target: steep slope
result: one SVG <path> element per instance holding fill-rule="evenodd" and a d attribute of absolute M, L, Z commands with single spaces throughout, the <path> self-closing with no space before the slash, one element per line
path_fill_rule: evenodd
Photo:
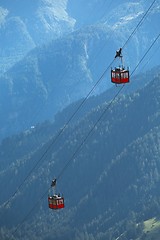
<path fill-rule="evenodd" d="M 28 0 L 27 2 L 19 0 L 15 0 L 14 4 L 7 0 L 2 0 L 1 2 L 1 6 L 9 11 L 9 16 L 13 17 L 14 16 L 19 16 L 19 17 L 25 24 L 33 40 L 36 44 L 37 45 L 41 45 L 42 43 L 46 43 L 46 41 L 56 38 L 63 35 L 63 33 L 69 32 L 72 31 L 74 26 L 75 20 L 69 16 L 66 10 L 67 6 L 67 0 L 63 0 L 59 2 L 51 0 L 42 0 L 34 1 Z"/>
<path fill-rule="evenodd" d="M 98 86 L 93 90 L 93 95 L 98 94 L 110 87 L 110 66 L 115 54 L 115 50 L 124 44 L 149 6 L 144 1 L 136 2 L 113 4 L 110 11 L 106 11 L 102 16 L 93 14 L 93 18 L 90 23 L 85 23 L 83 28 L 73 32 L 75 21 L 72 16 L 73 11 L 76 7 L 74 3 L 64 0 L 60 2 L 39 0 L 31 6 L 31 1 L 26 2 L 24 6 L 21 1 L 17 0 L 15 5 L 8 2 L 10 1 L 2 1 L 3 10 L 1 7 L 2 15 L 1 19 L 2 44 L 3 48 L 2 53 L 2 66 L 12 62 L 12 54 L 15 61 L 23 56 L 36 45 L 44 43 L 43 47 L 39 47 L 30 52 L 25 58 L 9 70 L 0 78 L 1 118 L 0 122 L 1 128 L 1 139 L 12 134 L 28 128 L 47 119 L 53 119 L 56 113 L 71 103 L 84 97 L 88 94 L 96 82 L 102 75 L 108 66 L 108 71 Z M 139 28 L 125 46 L 123 54 L 131 72 L 145 53 L 159 30 L 156 23 L 159 18 L 159 7 L 155 4 L 152 10 Z M 158 49 L 158 41 L 157 44 L 151 53 L 141 65 L 140 72 L 146 68 L 150 68 L 157 65 L 159 61 Z M 89 9 L 97 9 L 99 3 L 96 1 L 92 2 L 88 1 L 85 6 L 88 14 Z M 103 0 L 98 7 L 103 11 L 105 10 L 101 7 L 105 4 Z M 84 8 L 82 4 L 79 9 L 80 13 Z M 119 63 L 115 61 L 113 67 L 117 66 Z M 55 41 L 48 43 L 52 38 Z M 5 56 L 8 50 L 8 54 L 9 58 Z M 77 6 L 83 3 L 82 0 Z"/>
<path fill-rule="evenodd" d="M 33 237 L 40 239 L 52 239 L 54 234 L 55 239 L 71 239 L 69 238 L 81 239 L 84 234 L 90 239 L 103 239 L 111 236 L 111 239 L 117 238 L 122 235 L 126 238 L 130 238 L 134 239 L 143 235 L 143 227 L 141 223 L 148 218 L 159 216 L 159 188 L 160 170 L 159 157 L 160 151 L 159 147 L 160 137 L 159 113 L 160 97 L 159 76 L 141 90 L 128 96 L 122 96 L 115 101 L 108 110 L 106 114 L 101 120 L 78 154 L 74 155 L 75 151 L 83 141 L 88 133 L 109 103 L 105 102 L 91 111 L 76 124 L 70 125 L 55 145 L 50 148 L 42 162 L 39 164 L 39 168 L 34 172 L 17 195 L 9 208 L 5 210 L 5 217 L 1 224 L 6 226 L 18 224 L 33 206 L 38 205 L 34 210 L 33 215 L 28 216 L 26 224 L 20 227 L 16 240 L 21 232 L 28 239 L 25 235 L 25 231 Z M 25 176 L 52 143 L 53 139 L 37 151 L 33 151 L 24 158 L 20 156 L 19 161 L 17 161 L 16 156 L 11 165 L 6 171 L 2 170 L 0 175 L 2 184 L 9 178 L 9 187 L 7 190 L 6 196 L 22 182 Z M 62 171 L 63 173 L 58 182 L 58 188 L 63 190 L 66 202 L 66 206 L 64 211 L 53 214 L 47 210 L 46 200 L 41 197 L 47 190 L 52 178 L 57 176 Z M 17 152 L 21 147 L 18 140 L 14 148 Z M 14 223 L 9 220 L 11 215 L 16 216 Z M 6 199 L 2 196 L 1 203 Z M 4 210 L 1 205 L 1 215 Z M 64 173 L 62 170 L 66 166 Z M 2 192 L 5 191 L 2 186 Z"/>
<path fill-rule="evenodd" d="M 63 0 L 59 2 L 50 0 L 26 1 L 16 0 L 13 5 L 10 0 L 0 1 L 1 12 L 2 12 L 0 23 L 0 41 L 1 39 L 0 53 L 1 57 L 0 62 L 1 66 L 0 73 L 1 74 L 6 71 L 17 62 L 22 59 L 30 50 L 37 46 L 44 44 L 65 34 L 73 31 L 75 21 L 73 18 L 69 17 L 66 11 L 67 1 Z"/>
<path fill-rule="evenodd" d="M 30 50 L 36 46 L 26 27 L 26 26 L 22 20 L 18 17 L 12 17 L 8 18 L 8 14 L 7 15 L 0 24 L 0 39 L 1 43 L 0 50 L 0 57 L 1 55 L 0 63 L 1 65 L 0 74 L 4 73 L 7 70 L 26 55 Z M 5 11 L 8 13 L 7 10 L 3 10 Z"/>
<path fill-rule="evenodd" d="M 101 51 L 101 43 L 105 44 L 108 33 L 106 28 L 92 28 L 91 28 L 78 32 L 56 41 L 51 42 L 49 45 L 34 50 L 22 61 L 17 64 L 0 79 L 0 95 L 2 106 L 4 106 L 1 110 L 5 119 L 1 117 L 1 136 L 4 136 L 8 132 L 10 134 L 31 126 L 38 122 L 53 118 L 54 115 L 72 102 L 77 100 L 87 95 L 94 83 L 101 74 L 106 64 L 100 56 L 94 62 L 94 57 L 97 51 Z M 96 89 L 97 93 L 107 85 L 104 80 L 99 88 L 100 90 Z M 38 110 L 37 119 L 33 117 Z M 8 99 L 7 103 L 8 103 L 6 107 L 6 98 Z M 94 51 L 95 47 L 97 48 L 96 52 Z M 101 37 L 101 42 L 98 41 Z"/>
<path fill-rule="evenodd" d="M 1 138 L 8 135 L 30 127 L 30 126 L 48 119 L 52 119 L 56 113 L 71 103 L 87 95 L 112 60 L 116 46 L 109 37 L 112 33 L 110 29 L 107 26 L 99 25 L 95 27 L 89 27 L 82 31 L 78 31 L 62 39 L 55 41 L 44 47 L 38 48 L 33 51 L 22 61 L 17 64 L 0 79 L 0 93 L 2 106 L 1 111 L 2 111 L 1 126 Z M 111 86 L 109 69 L 107 73 L 95 89 L 92 94 L 98 94 Z M 38 113 L 35 118 L 35 112 Z M 111 50 L 110 46 L 114 47 Z M 6 104 L 6 98 L 7 100 L 7 107 Z M 105 61 L 106 56 L 108 56 Z"/>

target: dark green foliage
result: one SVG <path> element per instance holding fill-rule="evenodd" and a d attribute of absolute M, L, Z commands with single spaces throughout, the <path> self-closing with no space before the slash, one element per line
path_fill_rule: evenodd
<path fill-rule="evenodd" d="M 113 103 L 80 150 L 75 154 L 79 146 L 110 102 L 104 102 L 96 107 L 96 97 L 89 100 L 88 110 L 80 113 L 79 121 L 71 123 L 53 145 L 56 135 L 56 129 L 64 121 L 59 122 L 65 113 L 60 113 L 54 124 L 45 123 L 14 137 L 4 140 L 0 146 L 1 158 L 1 167 L 0 178 L 2 194 L 1 199 L 1 205 L 15 190 L 24 180 L 26 176 L 39 160 L 38 165 L 30 176 L 17 193 L 10 205 L 7 205 L 7 209 L 0 208 L 1 213 L 4 217 L 0 224 L 9 228 L 2 227 L 2 234 L 11 230 L 14 232 L 14 228 L 33 207 L 37 205 L 13 237 L 29 239 L 31 235 L 33 239 L 69 239 L 74 238 L 78 240 L 85 239 L 93 240 L 116 239 L 126 240 L 131 239 L 137 240 L 138 236 L 144 238 L 143 227 L 143 221 L 150 218 L 159 216 L 160 212 L 160 163 L 159 159 L 160 151 L 160 132 L 159 117 L 160 97 L 159 78 L 157 77 L 144 88 L 129 95 L 122 95 Z M 57 191 L 63 192 L 65 197 L 65 209 L 59 212 L 53 212 L 47 209 L 47 195 L 43 194 L 49 188 L 51 180 L 62 171 L 67 164 L 66 168 L 58 182 Z M 97 102 L 103 102 L 104 95 L 97 97 Z M 42 159 L 41 159 L 47 148 L 49 149 Z M 15 219 L 13 223 L 11 216 Z"/>

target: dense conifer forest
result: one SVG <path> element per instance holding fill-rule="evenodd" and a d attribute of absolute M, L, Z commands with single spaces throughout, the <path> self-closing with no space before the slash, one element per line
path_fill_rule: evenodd
<path fill-rule="evenodd" d="M 64 115 L 63 110 L 58 116 L 53 123 L 46 122 L 22 133 L 2 141 L 0 150 L 2 162 L 0 175 L 1 188 L 4 193 L 1 197 L 1 213 L 4 217 L 1 221 L 1 236 L 7 234 L 12 235 L 18 224 L 37 202 L 37 206 L 23 224 L 17 229 L 14 238 L 19 239 L 25 233 L 25 238 L 41 239 L 40 234 L 43 230 L 43 239 L 52 239 L 53 233 L 56 239 L 71 239 L 110 239 L 148 239 L 148 235 L 145 231 L 145 221 L 155 218 L 155 224 L 158 224 L 160 209 L 159 187 L 160 175 L 159 152 L 160 135 L 159 120 L 159 91 L 159 75 L 139 90 L 133 90 L 129 93 L 123 93 L 114 101 L 101 120 L 97 124 L 90 136 L 77 154 L 75 152 L 99 117 L 110 103 L 110 100 L 104 101 L 104 94 L 97 96 L 97 103 L 102 102 L 96 106 L 94 97 L 89 100 L 90 110 L 82 113 L 78 121 L 69 124 L 57 142 L 52 145 L 53 140 L 57 135 L 60 124 L 59 119 Z M 47 209 L 47 192 L 42 200 L 41 197 L 48 188 L 52 179 L 61 171 L 69 160 L 69 164 L 63 173 L 58 185 L 58 190 L 62 191 L 65 197 L 65 209 L 60 212 L 53 212 Z M 4 210 L 3 203 L 20 184 L 19 190 Z M 35 169 L 26 181 L 24 180 L 26 175 L 35 165 L 39 161 Z M 115 86 L 115 91 L 119 90 Z M 48 152 L 44 154 L 48 147 Z"/>

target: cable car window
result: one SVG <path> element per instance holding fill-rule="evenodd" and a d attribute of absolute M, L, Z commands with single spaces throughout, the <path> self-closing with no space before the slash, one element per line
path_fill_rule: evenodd
<path fill-rule="evenodd" d="M 116 78 L 120 79 L 120 73 L 116 73 Z"/>

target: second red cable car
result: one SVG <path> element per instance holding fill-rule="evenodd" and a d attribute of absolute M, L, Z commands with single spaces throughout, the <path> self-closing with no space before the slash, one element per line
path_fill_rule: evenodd
<path fill-rule="evenodd" d="M 53 210 L 64 208 L 64 198 L 59 195 L 54 194 L 53 196 L 49 196 L 48 199 L 48 204 L 50 209 L 55 209 Z"/>
<path fill-rule="evenodd" d="M 116 57 L 117 59 L 117 57 L 121 59 L 121 66 L 117 67 L 116 67 L 113 69 L 111 69 L 111 82 L 115 83 L 116 84 L 123 84 L 128 83 L 130 78 L 129 73 L 129 69 L 126 70 L 123 65 L 122 56 L 123 58 L 121 51 L 122 53 L 122 48 L 120 48 L 120 49 L 116 51 L 115 59 Z"/>
<path fill-rule="evenodd" d="M 126 71 L 123 67 L 118 67 L 120 68 L 111 69 L 111 81 L 116 84 L 121 84 L 128 83 L 129 81 L 129 72 L 128 68 Z"/>
<path fill-rule="evenodd" d="M 56 179 L 53 179 L 51 184 L 51 188 L 52 186 L 54 190 L 54 194 L 48 196 L 48 205 L 50 209 L 55 209 L 53 210 L 60 209 L 64 208 L 64 199 L 63 195 L 61 198 L 60 194 L 56 194 L 55 192 L 56 184 Z"/>

